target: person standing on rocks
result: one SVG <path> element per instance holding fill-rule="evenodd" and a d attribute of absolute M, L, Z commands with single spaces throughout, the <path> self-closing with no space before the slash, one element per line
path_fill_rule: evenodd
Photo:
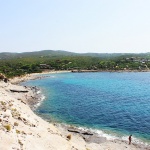
<path fill-rule="evenodd" d="M 129 138 L 129 146 L 131 143 L 132 137 L 131 139 L 132 135 L 130 135 Z"/>

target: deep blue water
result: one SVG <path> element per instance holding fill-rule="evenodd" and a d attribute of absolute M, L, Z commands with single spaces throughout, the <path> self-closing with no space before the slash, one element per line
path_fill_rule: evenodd
<path fill-rule="evenodd" d="M 133 72 L 129 73 L 116 73 L 102 72 L 100 73 L 72 73 L 50 74 L 48 78 L 44 78 L 40 80 L 30 80 L 24 84 L 37 86 L 41 88 L 46 98 L 37 109 L 37 113 L 46 118 L 61 123 L 72 124 L 70 125 L 80 126 L 97 130 L 101 130 L 109 134 L 121 136 L 126 136 L 132 133 L 134 137 L 142 139 L 143 141 L 150 142 L 150 73 L 146 72 L 142 73 L 137 73 Z"/>

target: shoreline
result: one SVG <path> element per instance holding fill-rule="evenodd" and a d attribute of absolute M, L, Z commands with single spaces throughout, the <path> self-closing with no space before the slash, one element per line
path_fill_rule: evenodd
<path fill-rule="evenodd" d="M 63 73 L 72 72 L 70 71 L 45 71 L 41 73 L 37 73 L 27 74 L 23 76 L 11 78 L 10 81 L 12 84 L 20 84 L 20 83 L 28 80 L 32 80 L 41 79 L 42 78 L 41 75 L 50 74 L 59 73 Z"/>
<path fill-rule="evenodd" d="M 40 139 L 40 140 L 44 140 L 44 144 L 48 142 L 49 148 L 45 147 L 41 143 L 40 147 L 43 146 L 44 150 L 52 150 L 54 149 L 69 150 L 69 149 L 74 150 L 78 149 L 78 150 L 82 149 L 86 150 L 87 149 L 96 150 L 100 149 L 102 150 L 106 149 L 113 150 L 121 150 L 125 149 L 130 150 L 128 149 L 135 150 L 139 150 L 141 149 L 146 150 L 150 150 L 150 147 L 147 147 L 143 145 L 135 144 L 128 145 L 128 141 L 114 140 L 108 140 L 103 137 L 98 137 L 94 134 L 94 138 L 91 132 L 87 131 L 82 132 L 84 131 L 78 129 L 74 127 L 73 129 L 69 127 L 69 129 L 60 125 L 61 124 L 55 124 L 47 122 L 42 119 L 32 112 L 32 110 L 27 106 L 31 104 L 26 105 L 27 99 L 28 101 L 31 97 L 30 101 L 32 102 L 32 105 L 35 105 L 35 100 L 37 100 L 37 95 L 36 97 L 37 89 L 35 88 L 19 86 L 18 84 L 25 81 L 30 80 L 38 79 L 37 75 L 47 74 L 56 73 L 61 73 L 61 70 L 60 72 L 56 71 L 58 72 L 47 72 L 36 74 L 32 74 L 28 76 L 22 78 L 14 79 L 6 86 L 6 83 L 2 83 L 0 82 L 1 87 L 3 88 L 2 95 L 6 95 L 5 96 L 5 97 L 10 99 L 14 98 L 14 105 L 17 100 L 17 102 L 18 106 L 22 105 L 22 113 L 27 110 L 26 114 L 27 113 L 30 117 L 31 120 L 35 120 L 32 117 L 34 116 L 37 120 L 39 125 L 35 125 L 38 131 L 38 133 L 41 137 L 43 136 L 41 132 L 41 130 L 45 130 L 42 132 L 49 137 L 50 135 L 50 140 L 53 136 L 54 140 L 49 143 L 49 138 L 44 139 Z M 28 90 L 29 92 L 28 94 L 24 93 L 16 93 L 8 92 L 8 89 L 12 89 L 13 88 L 19 88 L 20 92 L 22 90 Z M 34 141 L 35 142 L 33 145 L 35 146 L 33 148 L 30 144 L 30 148 L 34 150 L 34 149 L 36 145 L 37 144 L 39 147 L 37 138 L 35 138 L 35 141 L 30 137 L 31 138 L 26 138 L 26 140 Z M 24 149 L 28 149 L 27 146 L 27 142 L 26 144 L 21 141 L 23 143 L 23 147 L 22 144 L 19 144 L 20 148 Z M 44 126 L 49 128 L 48 130 L 40 129 L 43 128 L 43 124 Z M 71 135 L 71 139 L 69 140 L 66 135 Z M 31 129 L 26 129 L 26 127 L 24 127 L 29 133 Z M 22 100 L 18 100 L 23 98 L 22 97 L 26 98 Z M 25 105 L 27 108 L 24 110 Z M 2 96 L 1 96 L 0 100 L 2 100 Z M 60 145 L 57 144 L 59 141 Z M 18 85 L 13 85 L 14 83 Z M 2 138 L 1 134 L 0 138 Z M 10 100 L 6 101 L 9 102 Z M 48 127 L 49 125 L 51 128 Z M 37 133 L 36 131 L 35 136 Z M 27 97 L 24 96 L 27 95 Z M 24 122 L 23 123 L 26 125 Z"/>
<path fill-rule="evenodd" d="M 84 73 L 93 72 L 91 73 L 98 72 L 116 72 L 120 73 L 127 72 L 150 72 L 150 69 L 144 70 L 131 70 L 127 69 L 125 70 L 73 70 L 70 72 L 75 73 Z"/>
<path fill-rule="evenodd" d="M 115 72 L 119 73 L 123 73 L 126 72 L 124 73 L 133 72 L 150 72 L 150 68 L 149 70 L 64 70 L 52 71 L 54 70 L 48 71 L 49 70 L 44 71 L 41 73 L 36 73 L 28 74 L 18 77 L 14 77 L 10 79 L 10 82 L 14 84 L 18 84 L 25 81 L 29 80 L 33 80 L 41 78 L 41 77 L 38 76 L 41 75 L 39 76 L 47 74 L 62 73 L 70 73 L 68 72 L 73 73 L 88 73 L 92 72 L 90 73 L 99 72 L 108 72 L 112 73 Z"/>

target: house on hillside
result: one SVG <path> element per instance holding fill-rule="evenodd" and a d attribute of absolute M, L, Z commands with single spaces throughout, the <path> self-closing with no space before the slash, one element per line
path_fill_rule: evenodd
<path fill-rule="evenodd" d="M 40 64 L 40 69 L 50 69 L 50 65 L 44 64 Z"/>

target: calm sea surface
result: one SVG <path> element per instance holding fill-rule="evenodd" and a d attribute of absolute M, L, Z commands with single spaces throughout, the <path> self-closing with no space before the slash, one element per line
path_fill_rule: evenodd
<path fill-rule="evenodd" d="M 129 73 L 117 73 L 101 72 L 99 73 L 69 73 L 51 74 L 45 76 L 50 76 L 39 80 L 32 80 L 23 84 L 40 87 L 42 91 L 46 98 L 36 110 L 37 113 L 46 119 L 47 119 L 61 123 L 70 124 L 79 127 L 87 128 L 97 132 L 98 133 L 103 133 L 107 135 L 111 135 L 113 137 L 125 137 L 129 135 L 129 134 L 133 134 L 134 138 L 141 140 L 148 143 L 150 142 L 150 72 L 137 73 L 133 72 Z"/>

